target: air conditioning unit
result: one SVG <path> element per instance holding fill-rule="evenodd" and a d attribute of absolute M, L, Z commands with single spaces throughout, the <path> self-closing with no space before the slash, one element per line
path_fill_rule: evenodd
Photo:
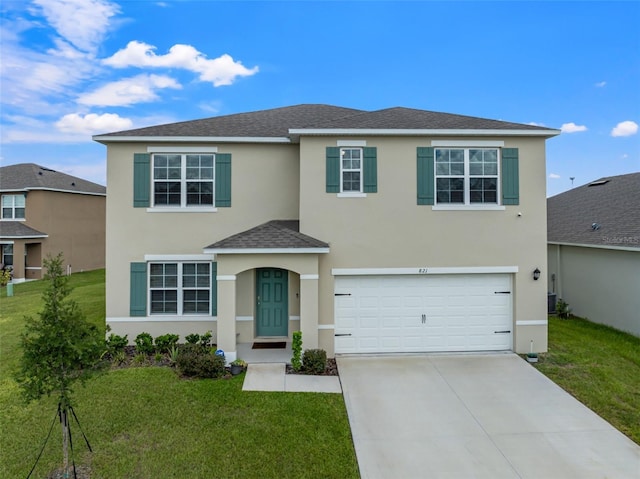
<path fill-rule="evenodd" d="M 548 293 L 548 314 L 552 314 L 556 313 L 557 294 L 555 293 Z"/>

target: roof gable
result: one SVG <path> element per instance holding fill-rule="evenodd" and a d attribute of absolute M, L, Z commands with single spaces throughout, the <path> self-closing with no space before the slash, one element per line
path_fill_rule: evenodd
<path fill-rule="evenodd" d="M 295 252 L 299 250 L 323 250 L 329 248 L 328 244 L 317 239 L 299 232 L 299 220 L 274 220 L 223 239 L 206 247 L 204 251 L 224 252 L 256 250 L 291 250 Z"/>
<path fill-rule="evenodd" d="M 52 190 L 84 194 L 105 195 L 107 191 L 105 187 L 89 181 L 31 163 L 25 163 L 0 167 L 0 191 Z"/>
<path fill-rule="evenodd" d="M 547 226 L 549 242 L 589 245 L 611 247 L 640 248 L 640 172 L 624 175 L 602 178 L 547 199 Z"/>

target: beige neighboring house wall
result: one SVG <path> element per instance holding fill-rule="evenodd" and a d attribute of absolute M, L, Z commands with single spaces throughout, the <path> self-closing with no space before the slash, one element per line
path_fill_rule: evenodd
<path fill-rule="evenodd" d="M 13 246 L 13 282 L 41 279 L 45 273 L 43 262 L 48 256 L 55 256 L 62 252 L 64 259 L 63 267 L 70 273 L 105 268 L 106 200 L 105 187 L 33 164 L 16 164 L 0 168 L 0 195 L 25 195 L 25 218 L 0 219 L 0 243 Z"/>
<path fill-rule="evenodd" d="M 105 218 L 106 200 L 104 196 L 48 191 L 30 191 L 27 197 L 27 215 L 26 222 L 34 228 L 47 233 L 49 237 L 42 241 L 42 259 L 50 255 L 54 256 L 61 252 L 64 257 L 64 265 L 72 272 L 100 269 L 105 267 L 105 241 L 106 227 Z"/>
<path fill-rule="evenodd" d="M 549 272 L 549 285 L 555 285 L 555 294 L 568 303 L 575 315 L 628 332 L 640 337 L 640 249 L 634 248 L 621 249 L 550 243 L 548 247 Z M 551 275 L 555 276 L 554 282 Z"/>

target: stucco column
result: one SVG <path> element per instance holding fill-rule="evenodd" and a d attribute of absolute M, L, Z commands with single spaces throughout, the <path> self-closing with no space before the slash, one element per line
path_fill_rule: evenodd
<path fill-rule="evenodd" d="M 318 274 L 300 274 L 300 328 L 302 333 L 303 349 L 314 349 L 318 348 L 318 288 L 319 278 Z"/>
<path fill-rule="evenodd" d="M 236 275 L 217 275 L 217 291 L 218 295 L 217 310 L 217 347 L 225 352 L 225 356 L 228 362 L 233 361 L 237 356 L 236 347 Z"/>
<path fill-rule="evenodd" d="M 19 282 L 24 282 L 26 278 L 25 269 L 25 244 L 24 240 L 20 241 L 15 241 L 13 245 L 13 281 L 18 283 Z"/>

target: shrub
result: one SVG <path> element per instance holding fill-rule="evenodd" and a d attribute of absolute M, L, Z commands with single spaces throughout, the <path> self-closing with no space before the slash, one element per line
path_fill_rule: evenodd
<path fill-rule="evenodd" d="M 106 345 L 107 351 L 112 356 L 116 355 L 116 353 L 123 352 L 128 343 L 128 335 L 122 336 L 116 335 L 112 333 L 109 336 L 106 341 Z"/>
<path fill-rule="evenodd" d="M 567 319 L 570 317 L 572 309 L 570 308 L 568 303 L 567 303 L 561 299 L 559 299 L 556 304 L 556 310 L 557 314 L 560 318 Z"/>
<path fill-rule="evenodd" d="M 151 354 L 154 352 L 153 339 L 149 333 L 143 332 L 136 337 L 135 342 L 138 353 L 143 354 Z"/>
<path fill-rule="evenodd" d="M 200 336 L 200 345 L 204 347 L 209 347 L 211 344 L 212 335 L 211 331 L 209 331 L 204 334 Z"/>
<path fill-rule="evenodd" d="M 180 350 L 176 362 L 178 369 L 182 375 L 191 377 L 202 378 L 218 378 L 224 376 L 225 372 L 225 357 L 212 354 L 209 349 L 199 344 L 185 344 Z"/>
<path fill-rule="evenodd" d="M 325 372 L 327 360 L 326 355 L 326 351 L 322 349 L 309 349 L 304 351 L 303 358 L 303 370 L 311 374 L 321 374 Z"/>
<path fill-rule="evenodd" d="M 167 334 L 156 337 L 155 340 L 156 351 L 160 353 L 164 353 L 170 351 L 172 347 L 176 345 L 179 339 L 179 335 L 173 334 Z"/>
<path fill-rule="evenodd" d="M 196 344 L 198 343 L 200 339 L 200 335 L 196 333 L 192 334 L 190 334 L 185 336 L 185 340 L 186 340 L 188 344 Z"/>
<path fill-rule="evenodd" d="M 179 353 L 179 349 L 176 344 L 170 348 L 170 349 L 167 354 L 169 361 L 171 365 L 175 365 L 176 364 Z"/>
<path fill-rule="evenodd" d="M 0 287 L 5 287 L 11 280 L 11 272 L 7 269 L 3 269 L 1 270 L 0 271 Z"/>
<path fill-rule="evenodd" d="M 292 346 L 292 357 L 291 361 L 292 367 L 296 372 L 301 370 L 302 364 L 301 358 L 302 348 L 302 335 L 301 331 L 294 331 L 292 337 L 293 335 Z"/>

